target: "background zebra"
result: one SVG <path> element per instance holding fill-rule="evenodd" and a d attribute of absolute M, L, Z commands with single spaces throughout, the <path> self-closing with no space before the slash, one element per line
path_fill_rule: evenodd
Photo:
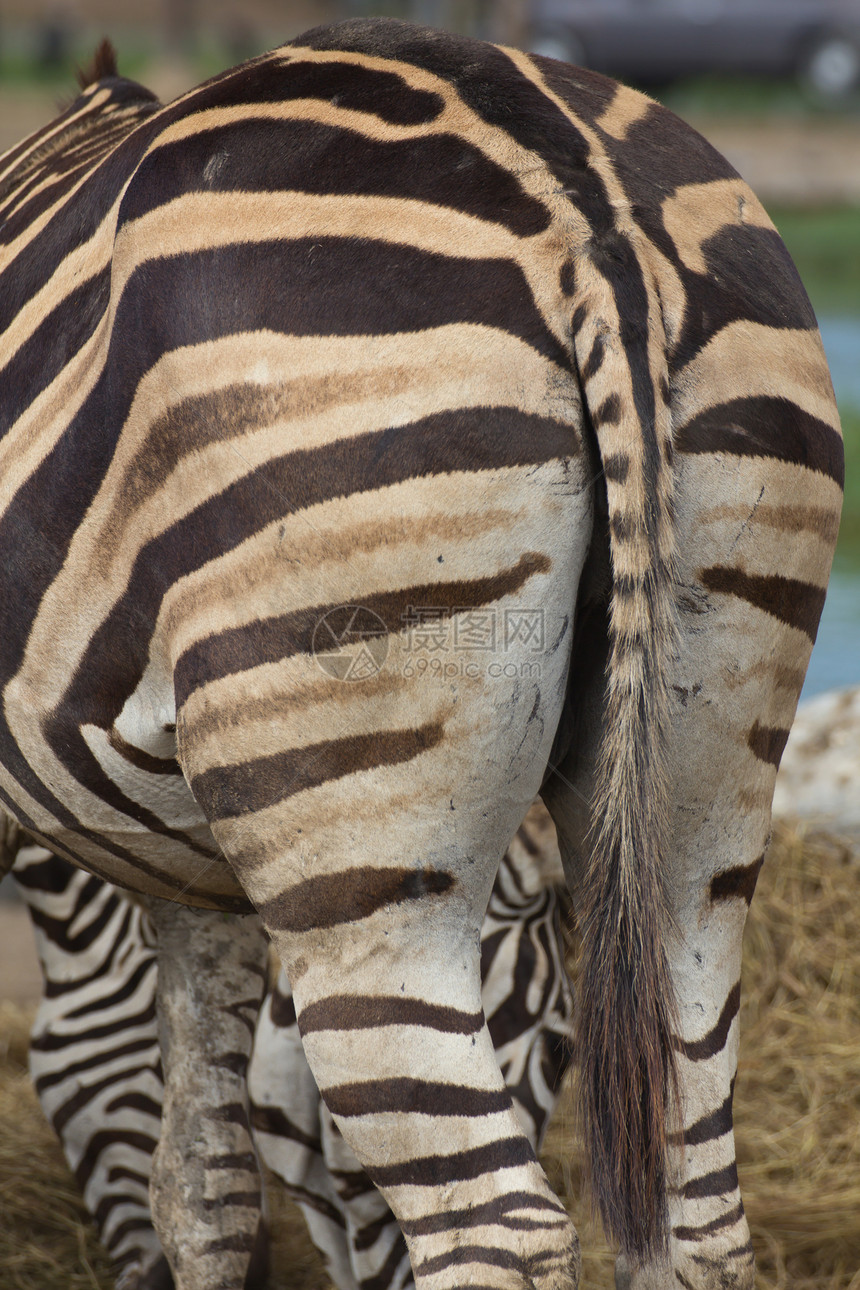
<path fill-rule="evenodd" d="M 147 92 L 115 77 L 108 61 L 64 117 L 7 155 L 0 170 L 0 505 L 0 798 L 26 829 L 105 878 L 227 916 L 164 905 L 158 915 L 165 1127 L 154 1161 L 154 1219 L 180 1290 L 202 1290 L 229 1246 L 231 1287 L 242 1287 L 258 1227 L 260 1190 L 242 1090 L 263 975 L 241 911 L 256 907 L 291 978 L 305 1053 L 338 1129 L 397 1214 L 421 1290 L 461 1283 L 566 1290 L 578 1281 L 578 1239 L 535 1159 L 499 1070 L 480 1000 L 479 933 L 499 859 L 538 790 L 552 813 L 584 938 L 578 1047 L 591 1157 L 604 1224 L 620 1243 L 620 1286 L 751 1287 L 752 1257 L 735 1171 L 731 1113 L 742 927 L 768 833 L 773 784 L 820 615 L 838 521 L 843 461 L 838 419 L 814 315 L 767 214 L 728 164 L 670 113 L 603 78 L 543 59 L 380 20 L 319 29 L 160 108 Z M 417 667 L 409 638 L 416 608 L 453 634 L 455 667 Z M 229 1051 L 207 1056 L 209 1009 L 234 1019 Z M 223 1195 L 242 1195 L 225 1234 L 212 1220 Z M 357 635 L 366 642 L 361 680 L 347 682 Z M 222 975 L 186 970 L 216 946 Z M 317 648 L 321 623 L 335 630 L 325 661 Z M 497 626 L 495 658 L 474 619 Z"/>
<path fill-rule="evenodd" d="M 117 1271 L 117 1290 L 158 1290 L 173 1283 L 151 1222 L 148 1193 L 151 1159 L 159 1134 L 163 1087 L 155 1016 L 157 952 L 153 930 L 145 911 L 124 893 L 36 846 L 19 851 L 13 873 L 32 918 L 45 985 L 32 1033 L 31 1070 L 42 1107 L 54 1127 Z M 303 1054 L 289 983 L 282 971 L 260 1010 L 249 1073 L 254 1137 L 263 1160 L 303 1210 L 311 1234 L 339 1290 L 353 1290 L 370 1280 L 380 1290 L 398 1290 L 412 1281 L 407 1250 L 393 1215 L 344 1143 L 324 1106 Z M 553 831 L 544 809 L 536 805 L 527 816 L 502 861 L 482 931 L 483 1001 L 500 1065 L 529 1139 L 537 1148 L 544 1135 L 571 1054 L 573 1001 L 564 961 L 563 920 L 569 908 Z"/>

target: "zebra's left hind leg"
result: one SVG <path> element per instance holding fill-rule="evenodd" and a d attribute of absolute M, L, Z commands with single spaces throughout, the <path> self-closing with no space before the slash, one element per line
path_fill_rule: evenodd
<path fill-rule="evenodd" d="M 258 1290 L 264 1284 L 266 1263 L 260 1167 L 250 1134 L 246 1075 L 257 1016 L 265 987 L 268 945 L 258 920 L 152 900 L 149 907 L 158 938 L 158 992 L 159 1034 L 165 1082 L 161 1137 L 153 1159 L 150 1189 L 153 1224 L 172 1268 L 177 1290 Z"/>

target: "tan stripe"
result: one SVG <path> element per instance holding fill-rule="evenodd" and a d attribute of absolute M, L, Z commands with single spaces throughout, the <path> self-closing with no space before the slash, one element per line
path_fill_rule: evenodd
<path fill-rule="evenodd" d="M 686 267 L 698 274 L 710 273 L 704 253 L 704 243 L 726 227 L 751 226 L 767 229 L 774 227 L 766 212 L 741 178 L 685 185 L 664 199 L 661 208 L 664 225 Z"/>
<path fill-rule="evenodd" d="M 595 122 L 596 127 L 619 141 L 624 141 L 632 127 L 643 120 L 654 105 L 651 99 L 627 86 L 619 85 L 612 101 Z"/>
<path fill-rule="evenodd" d="M 123 226 L 118 240 L 115 261 L 114 294 L 123 291 L 134 269 L 155 255 L 182 255 L 237 243 L 269 242 L 274 238 L 360 237 L 406 244 L 427 252 L 459 258 L 517 258 L 523 241 L 500 226 L 444 207 L 411 199 L 333 194 L 320 195 L 291 191 L 267 193 L 216 192 L 185 194 Z"/>
<path fill-rule="evenodd" d="M 676 428 L 681 428 L 706 406 L 738 398 L 761 395 L 789 400 L 838 431 L 840 427 L 824 350 L 817 332 L 773 328 L 748 321 L 737 321 L 722 328 L 676 378 L 673 411 Z M 702 391 L 708 392 L 703 400 Z"/>

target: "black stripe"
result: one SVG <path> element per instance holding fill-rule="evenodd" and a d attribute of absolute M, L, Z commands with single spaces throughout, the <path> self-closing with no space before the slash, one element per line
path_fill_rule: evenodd
<path fill-rule="evenodd" d="M 275 471 L 271 486 L 291 511 L 325 502 L 339 496 L 445 472 L 495 470 L 568 458 L 580 452 L 579 432 L 569 423 L 522 411 L 512 406 L 497 405 L 442 411 L 392 429 L 385 428 L 276 457 L 269 468 Z M 372 372 L 343 379 L 333 372 L 313 378 L 296 377 L 273 388 L 250 385 L 233 385 L 182 400 L 149 426 L 122 481 L 121 492 L 131 512 L 164 487 L 181 460 L 211 444 L 241 439 L 251 425 L 260 431 L 292 418 L 318 400 L 321 407 L 361 400 L 378 392 L 379 375 Z M 273 498 L 269 498 L 265 509 L 272 519 Z"/>
<path fill-rule="evenodd" d="M 742 1219 L 745 1211 L 741 1202 L 719 1217 L 707 1223 L 695 1226 L 679 1226 L 673 1228 L 673 1235 L 676 1239 L 690 1242 L 703 1240 L 716 1232 L 733 1225 Z"/>
<path fill-rule="evenodd" d="M 157 955 L 153 952 L 142 959 L 134 971 L 124 982 L 122 986 L 109 994 L 102 994 L 98 998 L 64 1013 L 64 1021 L 74 1021 L 86 1016 L 106 1012 L 127 1001 L 135 994 L 143 980 L 151 973 L 157 970 Z"/>
<path fill-rule="evenodd" d="M 627 454 L 616 454 L 606 456 L 602 462 L 604 475 L 607 480 L 622 485 L 626 483 L 630 462 Z"/>
<path fill-rule="evenodd" d="M 336 98 L 335 107 L 367 113 L 393 125 L 427 125 L 438 117 L 445 104 L 437 93 L 412 87 L 398 72 L 349 65 L 334 60 L 330 62 L 286 61 L 276 50 L 272 55 L 226 71 L 202 86 L 181 102 L 169 106 L 159 115 L 159 124 L 165 125 L 215 107 L 281 103 L 308 97 L 329 105 Z"/>
<path fill-rule="evenodd" d="M 736 866 L 715 874 L 710 883 L 710 898 L 712 902 L 736 898 L 743 898 L 749 906 L 753 897 L 759 874 L 765 858 L 764 852 L 757 860 L 746 866 Z"/>
<path fill-rule="evenodd" d="M 91 973 L 69 981 L 53 979 L 47 979 L 43 985 L 44 998 L 56 998 L 102 982 L 116 970 L 118 960 L 122 961 L 125 956 L 127 941 L 130 934 L 136 939 L 140 928 L 139 922 L 135 931 L 131 932 L 132 921 L 140 917 L 140 912 L 131 902 L 127 902 L 127 906 L 123 913 L 120 923 L 116 930 L 111 948 L 100 960 Z M 156 950 L 148 948 L 147 961 L 154 964 L 156 957 Z"/>
<path fill-rule="evenodd" d="M 114 1145 L 120 1145 L 135 1149 L 151 1157 L 157 1145 L 157 1138 L 124 1127 L 122 1131 L 114 1130 L 101 1130 L 94 1133 L 88 1140 L 85 1151 L 74 1171 L 75 1177 L 81 1190 L 85 1189 L 93 1171 L 97 1167 L 101 1153 Z"/>
<path fill-rule="evenodd" d="M 380 1238 L 387 1230 L 396 1229 L 402 1240 L 402 1236 L 399 1232 L 393 1213 L 389 1211 L 355 1229 L 352 1238 L 353 1248 L 357 1251 L 365 1251 L 373 1247 Z M 405 1253 L 405 1244 L 401 1247 Z"/>
<path fill-rule="evenodd" d="M 255 1175 L 257 1171 L 257 1158 L 253 1151 L 245 1152 L 225 1153 L 221 1154 L 215 1153 L 206 1156 L 203 1160 L 203 1168 L 220 1171 L 231 1170 L 245 1171 Z"/>
<path fill-rule="evenodd" d="M 277 241 L 240 243 L 149 260 L 134 270 L 120 301 L 114 331 L 118 344 L 135 346 L 135 362 L 122 375 L 123 396 L 136 372 L 149 370 L 162 354 L 175 348 L 256 330 L 299 336 L 353 336 L 406 333 L 460 323 L 481 325 L 516 336 L 567 371 L 570 358 L 542 319 L 522 268 L 511 260 L 448 256 L 404 244 L 368 238 L 323 236 L 288 240 L 289 227 Z"/>
<path fill-rule="evenodd" d="M 708 408 L 675 432 L 675 449 L 685 453 L 724 453 L 746 457 L 757 456 L 782 461 L 827 475 L 842 487 L 844 483 L 844 449 L 841 437 L 830 425 L 802 409 L 791 400 L 766 396 L 740 398 Z"/>
<path fill-rule="evenodd" d="M 208 1240 L 203 1247 L 202 1253 L 208 1255 L 222 1253 L 250 1253 L 255 1245 L 256 1233 L 234 1233 L 229 1235 Z"/>
<path fill-rule="evenodd" d="M 173 670 L 177 705 L 181 706 L 197 688 L 236 673 L 300 653 L 314 654 L 317 629 L 322 620 L 342 606 L 331 603 L 316 605 L 214 634 L 192 644 L 179 657 Z M 414 607 L 421 606 L 425 610 L 437 609 L 451 613 L 492 603 L 519 590 L 531 576 L 548 571 L 550 561 L 541 554 L 528 552 L 513 566 L 482 578 L 447 582 L 437 581 L 364 596 L 360 607 L 367 612 L 352 626 L 352 640 L 365 639 L 379 634 L 381 620 L 390 635 L 407 632 Z"/>
<path fill-rule="evenodd" d="M 115 751 L 134 766 L 151 774 L 181 776 L 182 772 L 175 757 L 166 758 L 155 756 L 126 741 L 114 727 L 108 732 L 108 742 Z"/>
<path fill-rule="evenodd" d="M 723 1168 L 691 1180 L 683 1187 L 683 1195 L 685 1199 L 702 1199 L 713 1196 L 729 1194 L 738 1188 L 737 1164 L 733 1161 Z"/>
<path fill-rule="evenodd" d="M 441 723 L 432 723 L 414 730 L 374 732 L 368 735 L 347 736 L 280 752 L 237 765 L 210 768 L 191 779 L 192 791 L 211 822 L 230 819 L 261 810 L 335 779 L 384 766 L 398 765 L 411 760 L 432 749 L 442 740 L 443 730 Z M 307 930 L 314 922 L 303 925 L 303 917 L 324 916 L 313 897 L 312 883 L 324 884 L 328 879 L 310 880 L 257 907 L 269 929 Z M 406 888 L 402 875 L 394 881 Z M 338 881 L 347 882 L 345 875 L 337 875 Z M 348 916 L 336 921 L 349 921 Z"/>
<path fill-rule="evenodd" d="M 123 201 L 121 223 L 156 209 L 189 192 L 294 192 L 337 196 L 346 200 L 353 196 L 380 196 L 433 204 L 503 226 L 521 238 L 543 232 L 551 223 L 548 207 L 524 191 L 516 176 L 458 135 L 441 133 L 398 140 L 379 140 L 329 121 L 288 120 L 274 121 L 252 116 L 157 148 L 142 163 Z M 347 65 L 340 65 L 340 74 L 350 74 Z"/>
<path fill-rule="evenodd" d="M 283 1189 L 286 1195 L 300 1205 L 308 1207 L 324 1216 L 337 1227 L 345 1230 L 346 1220 L 344 1215 L 338 1207 L 331 1202 L 297 1183 L 281 1180 L 279 1184 Z"/>
<path fill-rule="evenodd" d="M 790 733 L 789 729 L 761 725 L 756 719 L 747 737 L 747 743 L 751 750 L 758 759 L 773 766 L 778 768 Z"/>
<path fill-rule="evenodd" d="M 363 1170 L 347 1171 L 329 1167 L 329 1171 L 335 1183 L 338 1195 L 345 1202 L 351 1201 L 361 1196 L 365 1196 L 375 1192 L 374 1186 L 368 1176 Z"/>
<path fill-rule="evenodd" d="M 427 1236 L 462 1228 L 499 1224 L 517 1230 L 523 1225 L 523 1230 L 534 1230 L 534 1220 L 524 1217 L 517 1219 L 516 1215 L 534 1211 L 543 1212 L 548 1216 L 544 1228 L 556 1226 L 567 1221 L 566 1211 L 557 1200 L 520 1191 L 508 1193 L 492 1200 L 471 1206 L 467 1209 L 449 1210 L 444 1213 L 430 1213 L 423 1216 L 403 1220 L 400 1225 L 406 1234 L 412 1236 Z"/>
<path fill-rule="evenodd" d="M 748 573 L 738 568 L 722 566 L 713 566 L 702 570 L 701 581 L 708 591 L 734 596 L 743 599 L 786 624 L 805 633 L 814 644 L 827 590 L 811 583 L 776 575 L 763 575 Z"/>
<path fill-rule="evenodd" d="M 127 1015 L 109 1024 L 89 1027 L 85 1034 L 66 1034 L 53 1031 L 32 1039 L 31 1048 L 40 1052 L 56 1052 L 83 1042 L 112 1037 L 138 1026 L 148 1026 L 155 1018 L 155 1003 L 153 1000 L 146 1008 L 132 1015 Z M 60 1077 L 83 1070 L 107 1060 L 136 1051 L 155 1042 L 150 1039 L 130 1043 L 113 1050 L 111 1054 L 100 1052 L 88 1059 L 66 1066 Z M 39 1080 L 39 1088 L 47 1086 L 44 1081 Z"/>
<path fill-rule="evenodd" d="M 139 1194 L 112 1192 L 102 1197 L 91 1214 L 101 1230 L 107 1224 L 113 1211 L 118 1207 L 131 1206 L 139 1212 L 147 1209 L 145 1201 Z M 112 1240 L 106 1248 L 110 1249 L 114 1247 L 116 1241 Z"/>
<path fill-rule="evenodd" d="M 105 886 L 98 878 L 90 877 L 77 896 L 72 918 L 65 914 L 61 917 L 52 916 L 30 903 L 30 913 L 32 921 L 43 933 L 49 941 L 64 953 L 78 955 L 82 954 L 92 946 L 117 913 L 124 898 L 116 891 L 105 892 Z M 104 893 L 105 897 L 100 910 L 82 927 L 70 936 L 71 929 L 77 926 L 76 917 L 99 896 Z"/>
<path fill-rule="evenodd" d="M 281 990 L 279 984 L 276 984 L 271 993 L 270 999 L 271 1017 L 273 1025 L 279 1029 L 285 1029 L 296 1024 L 296 1013 L 294 1000 L 292 994 L 284 994 Z"/>
<path fill-rule="evenodd" d="M 598 332 L 595 338 L 590 352 L 580 374 L 583 383 L 587 383 L 601 368 L 604 361 L 606 340 L 603 332 Z"/>
<path fill-rule="evenodd" d="M 670 1135 L 670 1140 L 680 1146 L 696 1146 L 715 1139 L 731 1132 L 733 1127 L 732 1108 L 734 1080 L 731 1089 L 721 1106 L 714 1111 L 702 1117 L 681 1133 Z"/>
<path fill-rule="evenodd" d="M 51 1124 L 58 1135 L 62 1135 L 63 1128 L 81 1109 L 87 1107 L 91 1101 L 111 1085 L 140 1077 L 146 1072 L 152 1072 L 153 1068 L 148 1063 L 116 1070 L 92 1084 L 80 1085 L 75 1092 L 50 1115 Z M 161 1107 L 147 1099 L 146 1113 L 150 1114 L 160 1121 Z M 102 1061 L 107 1062 L 113 1060 L 110 1050 L 101 1053 Z M 87 1035 L 82 1035 L 82 1040 L 86 1041 Z"/>
<path fill-rule="evenodd" d="M 516 1271 L 528 1276 L 533 1286 L 546 1268 L 546 1264 L 559 1261 L 559 1250 L 529 1251 L 526 1264 L 513 1250 L 491 1248 L 474 1244 L 459 1245 L 438 1255 L 424 1259 L 415 1269 L 416 1275 L 429 1276 L 450 1267 L 459 1267 L 466 1264 L 474 1263 Z"/>
<path fill-rule="evenodd" d="M 151 1034 L 146 1034 L 143 1038 L 132 1041 L 118 1047 L 112 1047 L 108 1055 L 102 1051 L 73 1063 L 64 1064 L 62 1068 L 39 1076 L 34 1081 L 34 1086 L 39 1096 L 48 1089 L 62 1083 L 68 1078 L 104 1064 L 105 1060 L 113 1061 L 122 1057 L 153 1050 L 156 1044 Z M 31 1040 L 31 1047 L 49 1051 L 59 1051 L 63 1048 L 71 1046 L 80 1039 L 69 1038 L 46 1049 L 41 1043 Z M 149 1028 L 155 1019 L 154 1009 L 149 1015 L 143 1017 L 141 1023 Z M 124 1024 L 122 1033 L 128 1027 Z"/>
<path fill-rule="evenodd" d="M 456 1182 L 474 1179 L 499 1170 L 527 1165 L 535 1162 L 535 1155 L 524 1136 L 497 1141 L 473 1148 L 451 1153 L 416 1157 L 398 1164 L 368 1166 L 367 1171 L 372 1181 L 379 1187 L 391 1187 L 404 1185 L 441 1187 Z"/>
<path fill-rule="evenodd" d="M 394 1277 L 403 1260 L 408 1260 L 408 1253 L 403 1235 L 398 1231 L 384 1262 L 375 1275 L 362 1278 L 359 1284 L 359 1290 L 388 1290 L 394 1283 Z M 355 1234 L 351 1233 L 353 1248 L 360 1249 Z"/>
<path fill-rule="evenodd" d="M 324 1089 L 323 1098 L 333 1115 L 347 1118 L 366 1115 L 397 1112 L 436 1116 L 479 1117 L 503 1112 L 512 1108 L 509 1090 L 490 1090 L 406 1077 L 389 1078 L 347 1083 Z"/>
<path fill-rule="evenodd" d="M 592 419 L 595 427 L 599 427 L 619 423 L 622 415 L 622 405 L 619 396 L 614 393 L 608 396 L 598 408 L 592 410 Z"/>
<path fill-rule="evenodd" d="M 55 895 L 65 892 L 73 881 L 80 877 L 81 871 L 75 866 L 53 854 L 44 859 L 24 862 L 17 861 L 13 872 L 16 882 L 26 890 L 32 890 L 35 894 L 48 893 Z"/>
<path fill-rule="evenodd" d="M 286 890 L 279 896 L 258 905 L 258 911 L 268 931 L 305 932 L 347 924 L 369 917 L 380 909 L 410 901 L 445 894 L 456 882 L 450 874 L 430 869 L 360 866 L 351 870 L 312 877 Z"/>
<path fill-rule="evenodd" d="M 748 1263 L 752 1263 L 754 1256 L 754 1249 L 749 1239 L 741 1245 L 722 1253 L 722 1258 L 727 1261 L 731 1259 L 748 1261 Z M 691 1261 L 710 1269 L 714 1266 L 712 1260 L 706 1256 L 691 1253 Z"/>
<path fill-rule="evenodd" d="M 279 1106 L 252 1104 L 249 1118 L 252 1129 L 264 1133 L 289 1141 L 293 1141 L 319 1155 L 323 1154 L 320 1134 L 308 1134 L 291 1120 Z"/>
<path fill-rule="evenodd" d="M 484 1012 L 469 1013 L 447 1006 L 427 1003 L 420 999 L 397 996 L 336 995 L 306 1006 L 298 1015 L 298 1026 L 302 1036 L 321 1030 L 349 1031 L 395 1025 L 425 1027 L 444 1033 L 472 1035 L 477 1033 L 484 1024 Z"/>
<path fill-rule="evenodd" d="M 696 1062 L 706 1060 L 714 1056 L 724 1048 L 731 1025 L 739 1010 L 741 993 L 740 981 L 738 981 L 729 992 L 717 1023 L 707 1034 L 697 1041 L 686 1041 L 676 1038 L 674 1047 L 690 1060 Z"/>
<path fill-rule="evenodd" d="M 146 1190 L 148 1190 L 149 1182 L 149 1177 L 124 1165 L 114 1165 L 109 1170 L 107 1176 L 107 1180 L 109 1184 L 125 1180 L 140 1184 Z"/>
<path fill-rule="evenodd" d="M 216 1070 L 225 1070 L 244 1079 L 246 1074 L 249 1059 L 247 1052 L 239 1051 L 229 1051 L 210 1058 L 212 1068 Z M 224 1011 L 232 1012 L 234 1016 L 238 1015 L 238 1019 L 247 1025 L 247 1021 L 241 1014 L 241 1008 L 248 1007 L 248 1002 Z M 256 1008 L 256 1003 L 252 1003 L 251 1007 Z"/>
<path fill-rule="evenodd" d="M 129 1090 L 109 1102 L 106 1108 L 107 1113 L 114 1114 L 120 1110 L 129 1109 L 138 1113 L 148 1115 L 160 1121 L 162 1110 L 161 1100 L 156 1101 L 142 1093 L 134 1090 Z"/>

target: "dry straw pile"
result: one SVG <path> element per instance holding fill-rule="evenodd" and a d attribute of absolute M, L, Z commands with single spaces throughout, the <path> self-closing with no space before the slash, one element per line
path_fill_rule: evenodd
<path fill-rule="evenodd" d="M 783 829 L 778 834 L 761 877 L 746 934 L 741 1062 L 735 1098 L 739 1168 L 757 1254 L 759 1290 L 860 1290 L 860 948 L 856 931 L 860 897 L 860 859 L 834 838 L 799 836 Z M 110 1290 L 109 1270 L 84 1217 L 73 1185 L 30 1091 L 26 1075 L 27 1018 L 8 1006 L 0 1012 L 0 1281 L 5 1290 Z M 544 1156 L 554 1186 L 567 1198 L 583 1243 L 584 1287 L 606 1290 L 613 1286 L 612 1261 L 580 1195 L 580 1163 L 569 1155 L 570 1111 L 561 1107 Z M 284 1211 L 272 1285 L 297 1290 L 322 1290 L 328 1284 L 296 1214 Z"/>

